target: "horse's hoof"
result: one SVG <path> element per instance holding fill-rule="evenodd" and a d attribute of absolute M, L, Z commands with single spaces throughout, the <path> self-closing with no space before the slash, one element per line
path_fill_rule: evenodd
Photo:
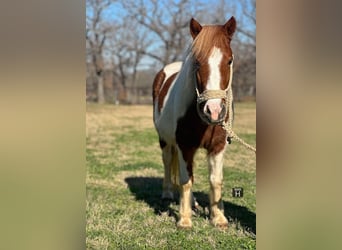
<path fill-rule="evenodd" d="M 223 216 L 218 216 L 216 217 L 211 220 L 211 224 L 216 227 L 221 228 L 227 228 L 228 226 L 228 220 Z"/>
<path fill-rule="evenodd" d="M 177 227 L 181 229 L 188 229 L 192 228 L 192 223 L 191 219 L 180 219 L 177 223 Z"/>

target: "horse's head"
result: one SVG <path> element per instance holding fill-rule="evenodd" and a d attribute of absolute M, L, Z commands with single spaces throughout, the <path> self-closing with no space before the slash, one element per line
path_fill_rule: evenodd
<path fill-rule="evenodd" d="M 227 91 L 230 86 L 232 79 L 233 54 L 230 45 L 231 40 L 236 28 L 236 22 L 234 17 L 232 17 L 223 25 L 219 25 L 201 26 L 195 19 L 191 19 L 190 24 L 190 31 L 194 40 L 192 45 L 192 49 L 194 68 L 196 76 L 197 106 L 198 113 L 202 120 L 209 124 L 217 124 L 222 122 L 226 116 L 228 107 L 226 106 Z"/>

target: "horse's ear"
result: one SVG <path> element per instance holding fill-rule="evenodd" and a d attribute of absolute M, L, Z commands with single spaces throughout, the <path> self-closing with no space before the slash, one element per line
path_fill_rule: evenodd
<path fill-rule="evenodd" d="M 230 38 L 232 37 L 236 29 L 236 21 L 233 15 L 223 26 L 224 28 L 227 32 Z"/>
<path fill-rule="evenodd" d="M 193 38 L 194 40 L 195 38 L 199 33 L 201 31 L 202 27 L 198 21 L 196 21 L 193 17 L 190 22 L 190 31 Z"/>

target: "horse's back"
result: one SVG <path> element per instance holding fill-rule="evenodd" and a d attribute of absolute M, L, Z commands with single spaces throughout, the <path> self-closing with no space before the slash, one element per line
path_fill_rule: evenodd
<path fill-rule="evenodd" d="M 182 62 L 181 61 L 177 61 L 179 62 L 176 62 L 166 65 L 163 70 L 164 70 L 165 73 L 168 77 L 174 74 L 174 73 L 178 73 L 180 70 L 182 66 Z"/>
<path fill-rule="evenodd" d="M 153 85 L 153 102 L 155 102 L 155 101 L 159 95 L 163 85 L 172 75 L 176 74 L 180 71 L 182 64 L 182 62 L 175 62 L 165 66 L 163 69 L 158 72 L 154 80 Z"/>
<path fill-rule="evenodd" d="M 158 72 L 154 80 L 153 85 L 153 94 L 154 116 L 154 121 L 156 129 L 157 129 L 159 133 L 161 129 L 164 130 L 163 127 L 167 124 L 163 124 L 168 120 L 169 123 L 170 121 L 168 117 L 164 117 L 165 122 L 161 122 L 160 119 L 164 110 L 165 105 L 169 97 L 169 92 L 182 66 L 182 62 L 175 62 L 165 66 L 163 69 Z M 167 114 L 170 115 L 172 114 Z"/>
<path fill-rule="evenodd" d="M 175 62 L 165 66 L 162 70 L 158 72 L 154 80 L 153 85 L 153 104 L 157 110 L 159 114 L 164 105 L 165 100 L 166 102 L 166 97 L 175 79 L 181 68 L 182 64 L 182 62 Z"/>

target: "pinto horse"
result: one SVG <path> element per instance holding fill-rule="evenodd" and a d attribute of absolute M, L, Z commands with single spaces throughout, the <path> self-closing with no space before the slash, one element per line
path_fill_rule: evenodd
<path fill-rule="evenodd" d="M 226 100 L 227 91 L 231 84 L 233 69 L 233 55 L 230 43 L 236 28 L 236 19 L 232 17 L 223 25 L 202 25 L 192 18 L 190 22 L 190 32 L 193 39 L 183 62 L 177 62 L 166 65 L 156 76 L 153 85 L 153 102 L 154 106 L 153 117 L 155 127 L 158 133 L 164 167 L 164 174 L 162 199 L 174 199 L 173 186 L 178 186 L 180 195 L 180 202 L 179 219 L 176 225 L 181 228 L 192 228 L 192 222 L 191 218 L 192 210 L 191 204 L 194 200 L 191 189 L 194 181 L 193 168 L 193 161 L 196 150 L 201 147 L 207 150 L 210 187 L 210 215 L 212 225 L 225 228 L 229 223 L 224 215 L 221 193 L 223 178 L 223 158 L 227 142 L 227 133 L 222 127 L 222 122 L 227 121 L 229 114 Z M 203 98 L 208 92 L 212 94 L 212 98 Z"/>

